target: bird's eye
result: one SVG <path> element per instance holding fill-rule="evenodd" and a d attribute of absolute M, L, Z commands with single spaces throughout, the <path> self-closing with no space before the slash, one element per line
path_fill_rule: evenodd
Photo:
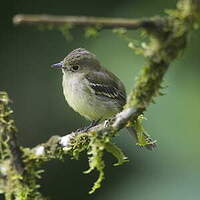
<path fill-rule="evenodd" d="M 72 69 L 70 70 L 75 71 L 79 70 L 79 66 L 77 65 L 75 65 L 70 68 Z"/>

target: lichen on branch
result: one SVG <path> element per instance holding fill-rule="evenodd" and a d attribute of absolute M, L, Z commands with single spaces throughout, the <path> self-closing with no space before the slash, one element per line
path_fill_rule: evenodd
<path fill-rule="evenodd" d="M 17 138 L 17 134 L 16 136 L 17 130 L 14 121 L 11 116 L 13 112 L 9 105 L 10 100 L 6 92 L 0 91 L 0 193 L 5 193 L 5 200 L 30 200 L 34 199 L 37 200 L 45 200 L 42 196 L 38 191 L 39 186 L 37 183 L 37 179 L 40 173 L 39 166 L 36 160 L 34 158 L 33 162 L 30 162 L 30 153 L 28 159 L 24 153 L 24 149 L 18 145 Z"/>

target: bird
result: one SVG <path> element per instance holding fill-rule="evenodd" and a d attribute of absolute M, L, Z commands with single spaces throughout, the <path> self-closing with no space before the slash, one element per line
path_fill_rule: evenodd
<path fill-rule="evenodd" d="M 56 69 L 61 69 L 63 74 L 62 84 L 63 88 L 63 92 L 66 100 L 70 107 L 84 117 L 90 121 L 91 121 L 90 125 L 84 128 L 84 131 L 86 131 L 90 128 L 98 124 L 100 121 L 105 120 L 120 112 L 123 108 L 126 103 L 127 96 L 124 84 L 122 82 L 115 74 L 103 67 L 97 58 L 96 55 L 83 48 L 77 48 L 72 51 L 61 61 L 51 66 Z M 133 128 L 128 128 L 129 132 L 137 139 L 137 135 Z"/>

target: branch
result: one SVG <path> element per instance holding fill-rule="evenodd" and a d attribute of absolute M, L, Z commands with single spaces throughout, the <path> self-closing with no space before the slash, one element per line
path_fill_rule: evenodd
<path fill-rule="evenodd" d="M 28 200 L 33 196 L 38 197 L 38 199 L 42 200 L 42 196 L 40 194 L 37 190 L 36 177 L 39 174 L 35 173 L 36 166 L 34 163 L 34 172 L 30 173 L 30 168 L 25 161 L 24 152 L 20 146 L 18 145 L 16 133 L 17 131 L 14 121 L 11 117 L 11 115 L 13 112 L 9 106 L 10 100 L 6 92 L 0 92 L 0 193 L 5 193 L 6 200 L 16 199 L 23 197 Z"/>
<path fill-rule="evenodd" d="M 155 26 L 155 23 L 153 19 L 135 19 L 115 18 L 94 17 L 78 16 L 63 16 L 43 15 L 34 15 L 18 14 L 13 17 L 13 23 L 16 25 L 51 25 L 58 26 L 67 25 L 78 26 L 82 27 L 95 26 L 106 29 L 109 29 L 122 27 L 128 29 L 136 29 L 144 27 Z"/>
<path fill-rule="evenodd" d="M 9 99 L 6 92 L 0 92 L 0 136 L 0 140 L 3 144 L 3 141 L 7 141 L 7 146 L 9 151 L 7 151 L 8 156 L 10 156 L 11 160 L 11 164 L 17 172 L 18 173 L 21 175 L 23 174 L 24 170 L 24 166 L 22 162 L 22 153 L 18 145 L 16 134 L 16 128 L 13 120 L 9 118 L 10 114 L 12 114 L 12 110 L 7 106 L 10 100 Z M 0 154 L 0 158 L 3 157 L 5 157 L 5 154 L 1 153 L 5 150 L 3 147 L 5 145 L 1 144 L 0 147 L 1 151 Z"/>
<path fill-rule="evenodd" d="M 78 131 L 73 132 L 64 136 L 53 136 L 45 143 L 38 145 L 31 150 L 34 155 L 38 158 L 42 158 L 44 157 L 48 159 L 50 159 L 53 157 L 60 156 L 60 154 L 65 153 L 76 150 L 77 149 L 77 145 L 81 145 L 81 142 L 82 138 L 80 137 L 84 137 L 84 140 L 87 141 L 87 138 L 94 137 L 92 136 L 97 135 L 101 136 L 104 135 L 114 136 L 116 132 L 125 127 L 128 121 L 136 119 L 143 112 L 140 109 L 128 108 L 119 113 L 114 117 L 103 122 L 91 128 L 86 132 Z M 82 145 L 88 145 L 88 143 L 84 144 Z"/>

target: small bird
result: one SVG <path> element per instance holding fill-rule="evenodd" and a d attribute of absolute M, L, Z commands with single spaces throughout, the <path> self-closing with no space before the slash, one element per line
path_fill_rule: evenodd
<path fill-rule="evenodd" d="M 125 88 L 123 84 L 119 78 L 102 66 L 94 54 L 82 48 L 78 48 L 69 53 L 64 59 L 64 60 L 56 64 L 53 64 L 52 67 L 58 69 L 62 69 L 63 75 L 63 81 L 62 83 L 64 96 L 69 105 L 78 113 L 91 121 L 91 124 L 87 127 L 86 127 L 81 131 L 86 131 L 90 128 L 98 124 L 99 121 L 104 120 L 109 118 L 113 115 L 121 111 L 126 102 L 126 93 Z M 128 130 L 131 135 L 135 137 L 138 142 L 137 135 L 133 127 L 129 127 Z M 152 149 L 152 145 L 147 145 L 147 149 Z"/>
<path fill-rule="evenodd" d="M 54 68 L 62 69 L 63 75 L 63 92 L 66 100 L 71 107 L 77 112 L 92 122 L 88 128 L 89 128 L 97 124 L 99 121 L 107 119 L 113 115 L 121 111 L 126 102 L 126 93 L 125 88 L 123 84 L 119 78 L 102 66 L 94 54 L 82 48 L 79 48 L 74 50 L 65 57 L 63 61 L 52 65 L 53 69 Z"/>

